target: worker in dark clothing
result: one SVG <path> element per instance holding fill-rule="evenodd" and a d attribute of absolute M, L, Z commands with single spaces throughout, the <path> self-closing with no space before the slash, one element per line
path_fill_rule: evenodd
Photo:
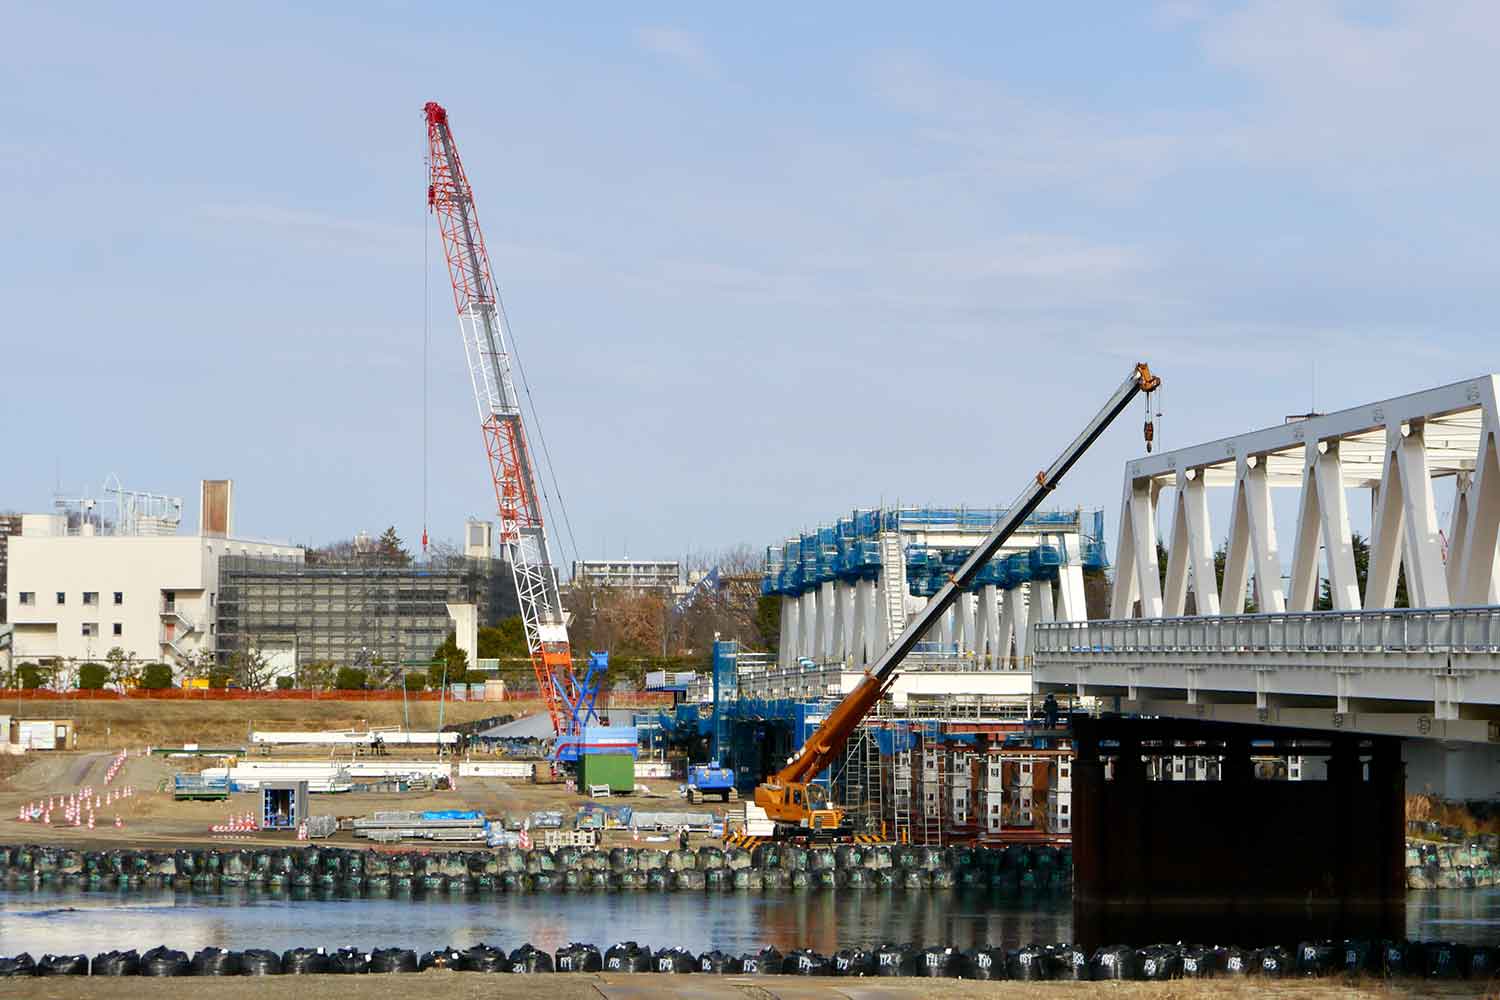
<path fill-rule="evenodd" d="M 1056 729 L 1060 711 L 1059 706 L 1054 694 L 1049 693 L 1044 700 L 1043 709 L 1046 727 L 1048 730 Z"/>
<path fill-rule="evenodd" d="M 688 850 L 689 844 L 689 831 L 686 825 L 679 828 L 678 842 L 680 850 L 684 851 Z"/>

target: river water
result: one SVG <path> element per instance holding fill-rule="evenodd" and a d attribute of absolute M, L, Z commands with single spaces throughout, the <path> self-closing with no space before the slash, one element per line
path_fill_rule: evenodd
<path fill-rule="evenodd" d="M 1024 944 L 1066 942 L 1072 937 L 1071 900 L 1065 895 L 1039 894 L 1031 898 L 999 898 L 987 893 L 820 892 L 759 894 L 645 893 L 409 898 L 301 898 L 240 890 L 206 893 L 163 891 L 119 894 L 60 889 L 0 890 L 0 954 L 75 953 L 166 945 L 190 952 L 209 945 L 232 949 L 308 946 L 409 947 L 419 951 L 484 942 L 509 949 L 528 941 L 548 951 L 575 940 L 604 946 L 629 938 L 656 948 L 673 946 L 738 953 L 773 945 L 784 951 L 807 946 L 828 955 L 841 948 L 895 941 L 968 947 L 985 944 L 1014 948 Z M 1407 905 L 1407 937 L 1500 945 L 1500 889 L 1411 891 Z"/>

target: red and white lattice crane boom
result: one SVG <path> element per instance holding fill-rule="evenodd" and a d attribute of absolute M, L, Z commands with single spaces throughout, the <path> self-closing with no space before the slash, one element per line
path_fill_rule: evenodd
<path fill-rule="evenodd" d="M 577 698 L 577 685 L 572 669 L 570 645 L 545 531 L 541 499 L 513 377 L 507 325 L 478 222 L 472 191 L 463 169 L 444 108 L 431 101 L 425 105 L 429 150 L 429 208 L 437 217 L 497 501 L 500 538 L 512 570 L 532 664 L 556 734 L 563 732 L 567 702 Z"/>

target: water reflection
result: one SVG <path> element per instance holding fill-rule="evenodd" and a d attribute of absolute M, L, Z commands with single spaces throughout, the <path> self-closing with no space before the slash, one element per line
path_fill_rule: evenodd
<path fill-rule="evenodd" d="M 782 950 L 808 946 L 826 954 L 845 947 L 890 941 L 1016 948 L 1027 943 L 1068 941 L 1072 935 L 1071 900 L 1065 895 L 1004 896 L 964 892 L 839 892 L 706 894 L 612 893 L 607 894 L 349 897 L 308 890 L 297 894 L 239 890 L 199 893 L 173 891 L 105 893 L 68 889 L 0 890 L 0 954 L 92 951 L 133 947 L 141 951 L 162 943 L 189 951 L 210 945 L 227 948 L 266 947 L 279 950 L 301 945 L 405 946 L 421 950 L 486 942 L 510 948 L 528 940 L 549 952 L 573 940 L 605 946 L 627 936 L 652 946 L 740 952 L 771 944 Z M 1500 889 L 1412 891 L 1407 902 L 1407 936 L 1479 944 L 1500 943 L 1500 893 Z"/>

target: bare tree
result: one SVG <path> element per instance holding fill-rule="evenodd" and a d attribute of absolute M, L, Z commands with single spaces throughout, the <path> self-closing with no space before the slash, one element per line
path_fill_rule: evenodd
<path fill-rule="evenodd" d="M 235 650 L 229 657 L 229 665 L 233 681 L 242 688 L 255 691 L 267 690 L 274 682 L 276 670 L 270 657 L 263 653 L 255 642 L 251 641 L 242 649 Z"/>

